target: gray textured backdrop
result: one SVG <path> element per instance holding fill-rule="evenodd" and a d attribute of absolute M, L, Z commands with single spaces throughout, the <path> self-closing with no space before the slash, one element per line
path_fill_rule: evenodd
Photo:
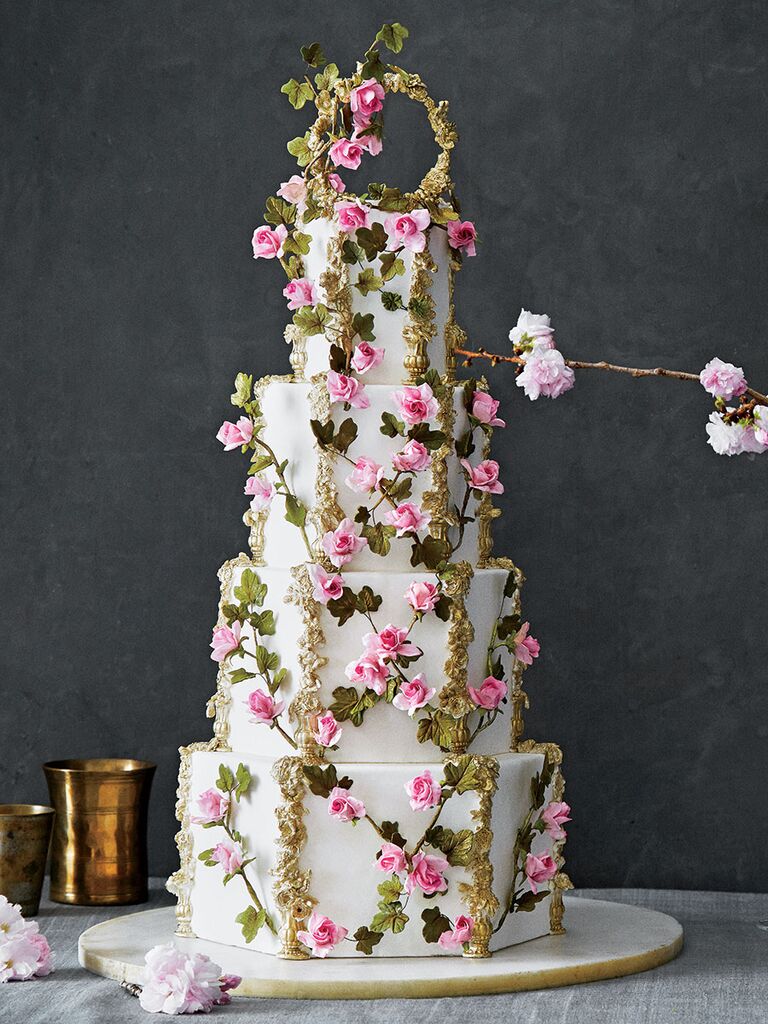
<path fill-rule="evenodd" d="M 342 67 L 349 67 L 384 20 L 401 19 L 413 32 L 400 63 L 422 73 L 436 96 L 448 98 L 461 135 L 454 173 L 465 213 L 476 221 L 484 244 L 460 277 L 460 317 L 475 340 L 502 347 L 520 306 L 550 312 L 569 356 L 697 370 L 715 353 L 744 363 L 756 386 L 768 387 L 766 59 L 767 8 L 759 2 L 468 2 L 346 4 L 157 0 L 7 3 L 2 3 L 2 383 L 2 543 L 0 800 L 43 800 L 42 760 L 75 755 L 134 755 L 159 762 L 152 811 L 152 867 L 162 873 L 173 867 L 175 747 L 210 734 L 203 710 L 216 674 L 207 652 L 221 562 L 244 548 L 242 462 L 215 442 L 235 371 L 284 372 L 284 306 L 279 268 L 251 261 L 248 241 L 267 194 L 294 169 L 283 142 L 304 130 L 308 111 L 293 112 L 278 88 L 299 70 L 298 45 L 318 38 Z M 527 571 L 526 608 L 544 652 L 526 680 L 533 700 L 530 734 L 563 743 L 575 820 L 568 850 L 572 875 L 581 884 L 764 890 L 768 632 L 766 628 L 766 487 L 768 459 L 718 459 L 703 442 L 709 400 L 695 385 L 581 374 L 576 391 L 556 402 L 529 403 L 502 369 L 491 375 L 510 423 L 497 448 L 508 490 L 496 548 L 513 556 Z M 432 155 L 426 130 L 414 112 L 392 101 L 387 152 L 369 176 L 411 186 Z"/>

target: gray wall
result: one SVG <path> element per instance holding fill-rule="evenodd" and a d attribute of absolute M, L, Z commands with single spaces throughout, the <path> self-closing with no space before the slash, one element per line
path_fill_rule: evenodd
<path fill-rule="evenodd" d="M 288 357 L 281 335 L 286 318 L 279 268 L 250 260 L 249 239 L 266 195 L 294 169 L 283 142 L 304 130 L 308 111 L 293 112 L 278 88 L 299 70 L 297 46 L 317 38 L 343 67 L 350 67 L 383 20 L 401 19 L 413 33 L 400 62 L 422 73 L 436 96 L 448 98 L 462 136 L 454 170 L 465 213 L 476 221 L 484 244 L 459 281 L 461 318 L 477 342 L 503 346 L 520 305 L 553 313 L 561 346 L 570 356 L 698 370 L 714 353 L 743 362 L 756 386 L 767 387 L 766 6 L 739 0 L 706 3 L 504 2 L 329 3 L 52 0 L 2 5 L 2 307 L 2 511 L 0 800 L 43 800 L 42 760 L 75 755 L 134 755 L 159 762 L 152 812 L 154 871 L 172 868 L 176 746 L 211 734 L 203 711 L 216 674 L 207 652 L 221 562 L 244 548 L 242 462 L 215 442 L 235 371 L 285 372 Z M 581 374 L 576 391 L 556 402 L 529 403 L 501 368 L 490 375 L 510 425 L 497 446 L 508 488 L 497 544 L 527 571 L 526 608 L 544 652 L 527 680 L 533 703 L 530 732 L 564 745 L 574 818 L 568 856 L 578 883 L 764 890 L 768 632 L 766 628 L 766 487 L 768 459 L 718 459 L 704 443 L 709 400 L 696 385 Z M 369 176 L 410 187 L 431 158 L 431 144 L 417 114 L 392 101 L 388 150 Z"/>

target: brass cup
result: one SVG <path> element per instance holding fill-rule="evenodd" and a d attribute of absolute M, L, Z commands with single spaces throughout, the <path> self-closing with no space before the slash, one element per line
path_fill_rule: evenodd
<path fill-rule="evenodd" d="M 38 911 L 55 810 L 51 807 L 27 804 L 0 804 L 0 894 L 5 895 L 11 903 L 20 904 L 22 913 L 25 917 L 37 915 Z"/>
<path fill-rule="evenodd" d="M 43 766 L 56 816 L 52 847 L 50 897 L 57 902 L 82 905 L 112 905 L 144 902 L 148 899 L 147 818 L 151 785 L 156 766 L 146 761 L 107 758 L 51 761 Z"/>

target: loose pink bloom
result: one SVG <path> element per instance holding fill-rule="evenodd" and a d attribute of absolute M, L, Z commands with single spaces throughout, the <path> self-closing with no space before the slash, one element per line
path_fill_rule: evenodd
<path fill-rule="evenodd" d="M 370 689 L 380 696 L 385 692 L 388 678 L 388 670 L 383 660 L 373 653 L 366 653 L 359 660 L 351 662 L 346 666 L 345 674 L 350 681 L 356 684 L 361 684 Z"/>
<path fill-rule="evenodd" d="M 375 156 L 381 153 L 383 146 L 382 137 L 374 132 L 364 133 L 364 129 L 356 129 L 351 138 L 352 142 L 359 143 L 370 155 Z"/>
<path fill-rule="evenodd" d="M 557 865 L 553 859 L 549 854 L 545 854 L 539 857 L 529 853 L 526 858 L 525 867 L 525 872 L 529 882 L 531 890 L 534 894 L 538 891 L 537 886 L 552 879 L 557 872 Z"/>
<path fill-rule="evenodd" d="M 226 452 L 250 443 L 254 432 L 253 423 L 249 417 L 241 416 L 236 423 L 225 421 L 220 428 L 216 437 L 224 446 Z"/>
<path fill-rule="evenodd" d="M 327 389 L 332 402 L 340 402 L 348 404 L 354 408 L 363 409 L 370 407 L 370 401 L 365 392 L 365 386 L 355 378 L 329 369 L 327 376 Z"/>
<path fill-rule="evenodd" d="M 273 229 L 266 225 L 258 227 L 254 232 L 252 240 L 254 259 L 263 258 L 267 259 L 280 258 L 284 255 L 283 246 L 288 234 L 286 226 L 282 224 Z"/>
<path fill-rule="evenodd" d="M 256 688 L 249 696 L 246 702 L 253 722 L 259 724 L 271 724 L 276 717 L 281 714 L 285 707 L 285 702 L 281 700 L 276 701 L 271 695 Z"/>
<path fill-rule="evenodd" d="M 311 949 L 316 956 L 325 958 L 332 949 L 346 937 L 348 930 L 341 926 L 337 925 L 329 918 L 314 911 L 309 918 L 307 930 L 300 931 L 296 934 L 300 941 Z"/>
<path fill-rule="evenodd" d="M 403 872 L 406 868 L 406 860 L 404 852 L 402 848 L 392 843 L 387 842 L 383 844 L 378 858 L 376 862 L 376 866 L 385 873 L 394 874 Z"/>
<path fill-rule="evenodd" d="M 422 653 L 419 648 L 407 640 L 408 630 L 389 624 L 378 633 L 368 633 L 363 636 L 363 642 L 366 652 L 371 653 L 383 661 L 395 659 L 400 656 L 407 657 L 416 657 Z"/>
<path fill-rule="evenodd" d="M 484 460 L 473 468 L 467 459 L 461 459 L 461 464 L 466 471 L 471 485 L 474 489 L 493 494 L 500 494 L 504 492 L 504 487 L 498 479 L 499 465 L 495 460 Z"/>
<path fill-rule="evenodd" d="M 401 537 L 408 533 L 415 533 L 422 529 L 426 529 L 431 521 L 431 515 L 425 512 L 416 504 L 412 502 L 405 502 L 384 514 L 383 518 L 386 523 L 396 528 L 396 536 Z"/>
<path fill-rule="evenodd" d="M 557 398 L 574 386 L 575 378 L 572 368 L 566 365 L 562 354 L 555 348 L 541 351 L 533 351 L 527 355 L 523 369 L 516 379 L 516 385 L 523 388 L 528 399 L 535 400 L 542 395 L 546 397 Z"/>
<path fill-rule="evenodd" d="M 351 473 L 346 477 L 345 482 L 350 489 L 358 493 L 370 493 L 376 490 L 384 472 L 383 467 L 367 456 L 361 456 L 357 460 Z"/>
<path fill-rule="evenodd" d="M 253 511 L 263 511 L 270 507 L 275 494 L 275 489 L 273 484 L 269 480 L 258 474 L 254 474 L 248 477 L 244 490 L 244 494 L 252 496 L 250 506 Z"/>
<path fill-rule="evenodd" d="M 321 546 L 332 563 L 338 568 L 349 562 L 357 553 L 367 546 L 368 542 L 366 538 L 360 536 L 358 527 L 349 518 L 345 518 L 334 531 L 326 532 L 321 541 Z"/>
<path fill-rule="evenodd" d="M 231 628 L 227 626 L 221 626 L 213 629 L 212 641 L 210 645 L 212 649 L 211 659 L 219 663 L 223 662 L 228 655 L 240 646 L 241 638 L 241 625 L 239 621 L 234 621 Z"/>
<path fill-rule="evenodd" d="M 411 809 L 415 811 L 424 810 L 434 807 L 441 801 L 442 789 L 440 785 L 432 776 L 429 770 L 424 770 L 421 774 L 416 776 L 403 785 L 409 798 Z"/>
<path fill-rule="evenodd" d="M 412 439 L 406 443 L 403 449 L 392 457 L 393 468 L 401 472 L 421 472 L 431 467 L 431 457 L 428 449 L 421 443 Z"/>
<path fill-rule="evenodd" d="M 476 247 L 475 243 L 477 238 L 475 226 L 472 222 L 455 220 L 456 221 L 448 221 L 446 226 L 449 245 L 456 250 L 464 250 L 467 256 L 476 256 Z"/>
<path fill-rule="evenodd" d="M 446 891 L 448 884 L 442 873 L 448 869 L 448 861 L 444 858 L 436 855 L 419 852 L 413 857 L 411 870 L 406 879 L 405 885 L 406 891 L 410 894 L 417 886 L 427 895 Z"/>
<path fill-rule="evenodd" d="M 45 977 L 53 971 L 53 955 L 48 941 L 44 935 L 37 930 L 38 926 L 36 922 L 26 922 L 26 938 L 36 947 L 37 953 L 37 960 L 35 965 L 34 974 L 35 977 Z"/>
<path fill-rule="evenodd" d="M 145 1011 L 173 1015 L 203 1012 L 208 1014 L 215 1005 L 223 1005 L 230 1002 L 229 990 L 238 986 L 241 980 L 238 976 L 230 975 L 221 976 L 222 968 L 203 954 L 188 954 L 176 948 L 172 942 L 165 945 L 153 947 L 145 956 L 145 969 L 142 990 L 138 1000 Z"/>
<path fill-rule="evenodd" d="M 383 347 L 376 347 L 367 342 L 362 341 L 355 348 L 351 360 L 351 366 L 357 373 L 362 374 L 380 365 L 384 358 L 385 350 Z"/>
<path fill-rule="evenodd" d="M 510 332 L 509 337 L 512 343 L 516 346 L 532 342 L 535 350 L 554 349 L 555 345 L 553 337 L 554 331 L 551 325 L 550 317 L 545 314 L 537 314 L 521 309 L 517 324 Z"/>
<path fill-rule="evenodd" d="M 222 866 L 226 874 L 234 874 L 242 865 L 244 858 L 243 852 L 239 845 L 227 839 L 218 843 L 213 849 L 211 853 L 211 858 Z"/>
<path fill-rule="evenodd" d="M 426 705 L 436 692 L 434 688 L 427 687 L 423 673 L 419 673 L 409 682 L 403 682 L 393 701 L 393 705 L 400 710 L 406 711 L 411 718 L 418 709 Z"/>
<path fill-rule="evenodd" d="M 745 393 L 748 385 L 744 375 L 743 369 L 716 357 L 709 361 L 699 375 L 700 382 L 706 391 L 712 395 L 728 401 Z"/>
<path fill-rule="evenodd" d="M 562 826 L 567 822 L 571 820 L 570 815 L 570 806 L 564 802 L 553 801 L 549 803 L 541 814 L 541 819 L 545 825 L 545 830 L 554 840 L 560 840 L 566 838 L 566 833 Z"/>
<path fill-rule="evenodd" d="M 41 951 L 33 939 L 36 932 L 27 929 L 27 924 L 33 928 L 38 928 L 35 922 L 25 923 L 25 928 L 10 935 L 0 942 L 0 984 L 14 980 L 24 981 L 34 977 L 40 957 Z"/>
<path fill-rule="evenodd" d="M 426 238 L 425 231 L 429 227 L 431 219 L 427 209 L 416 209 L 408 213 L 393 213 L 384 220 L 384 227 L 388 237 L 387 250 L 394 251 L 403 247 L 412 252 L 423 252 L 426 245 Z"/>
<path fill-rule="evenodd" d="M 343 194 L 346 190 L 346 186 L 344 182 L 338 174 L 332 171 L 328 176 L 328 181 L 332 188 L 339 194 Z"/>
<path fill-rule="evenodd" d="M 476 706 L 488 710 L 492 710 L 498 707 L 500 703 L 507 693 L 507 686 L 505 682 L 492 676 L 487 676 L 479 687 L 475 688 L 468 685 L 467 690 L 471 699 Z"/>
<path fill-rule="evenodd" d="M 324 747 L 329 747 L 337 744 L 342 734 L 342 728 L 331 711 L 327 711 L 315 718 L 312 727 L 312 733 L 313 737 L 318 744 Z"/>
<path fill-rule="evenodd" d="M 409 586 L 404 596 L 407 602 L 415 613 L 425 613 L 433 610 L 440 596 L 439 590 L 436 584 L 431 583 L 427 581 L 413 581 Z"/>
<path fill-rule="evenodd" d="M 753 411 L 754 419 L 754 436 L 758 444 L 763 448 L 768 448 L 768 406 L 756 406 Z"/>
<path fill-rule="evenodd" d="M 474 926 L 474 921 L 471 916 L 459 915 L 455 921 L 453 929 L 443 932 L 438 939 L 438 945 L 445 949 L 457 949 L 465 943 L 470 941 L 472 937 Z"/>
<path fill-rule="evenodd" d="M 229 805 L 229 795 L 214 788 L 209 788 L 197 797 L 197 802 L 199 814 L 190 818 L 191 822 L 195 824 L 208 824 L 221 821 L 226 815 Z"/>
<path fill-rule="evenodd" d="M 517 660 L 527 665 L 531 665 L 534 658 L 538 657 L 540 650 L 540 644 L 536 639 L 528 635 L 529 627 L 529 623 L 525 621 L 515 636 L 512 642 L 514 646 L 514 655 Z"/>
<path fill-rule="evenodd" d="M 305 278 L 299 278 L 289 281 L 283 290 L 283 294 L 288 300 L 288 310 L 295 310 L 307 306 L 314 306 L 318 301 L 318 297 L 315 286 L 311 281 Z"/>
<path fill-rule="evenodd" d="M 499 406 L 499 401 L 494 399 L 486 392 L 478 390 L 474 392 L 472 407 L 472 414 L 479 422 L 487 424 L 494 427 L 506 427 L 505 421 L 497 418 L 496 414 Z"/>
<path fill-rule="evenodd" d="M 361 142 L 345 139 L 341 139 L 331 145 L 329 152 L 330 159 L 335 165 L 354 170 L 358 169 L 365 149 Z"/>
<path fill-rule="evenodd" d="M 321 565 L 317 564 L 310 567 L 310 573 L 313 583 L 313 597 L 323 605 L 327 605 L 330 600 L 341 598 L 343 591 L 343 577 L 339 574 L 331 575 L 326 572 Z"/>
<path fill-rule="evenodd" d="M 231 998 L 228 993 L 229 991 L 237 989 L 242 980 L 241 976 L 230 974 L 223 974 L 219 979 L 219 983 L 221 992 L 221 996 L 215 1000 L 216 1005 L 227 1005 L 231 1003 Z"/>
<path fill-rule="evenodd" d="M 409 425 L 413 425 L 430 420 L 437 414 L 438 405 L 431 388 L 426 382 L 418 386 L 407 386 L 395 392 L 393 396 L 394 403 L 403 420 Z"/>
<path fill-rule="evenodd" d="M 765 449 L 765 444 L 760 439 L 764 434 L 764 428 L 758 425 L 758 431 L 753 425 L 736 422 L 726 423 L 719 412 L 713 411 L 710 415 L 706 430 L 708 435 L 708 442 L 716 453 L 723 455 L 732 456 L 745 453 L 762 453 Z M 729 407 L 728 412 L 734 411 Z"/>
<path fill-rule="evenodd" d="M 345 822 L 354 821 L 365 816 L 366 810 L 363 802 L 351 796 L 349 790 L 336 786 L 330 792 L 327 805 L 328 814 L 340 821 Z"/>
<path fill-rule="evenodd" d="M 366 127 L 370 122 L 373 115 L 382 109 L 385 92 L 384 88 L 375 78 L 370 78 L 351 90 L 349 95 L 354 124 L 359 127 Z"/>
<path fill-rule="evenodd" d="M 20 933 L 25 930 L 26 924 L 22 915 L 20 905 L 11 903 L 5 895 L 0 894 L 0 943 L 7 940 L 12 935 Z"/>
<path fill-rule="evenodd" d="M 306 206 L 307 188 L 305 180 L 302 175 L 293 174 L 287 182 L 282 182 L 280 187 L 277 191 L 277 195 L 286 200 L 287 202 L 297 206 L 299 212 L 303 212 Z"/>
<path fill-rule="evenodd" d="M 347 233 L 355 232 L 359 228 L 370 228 L 371 209 L 359 200 L 348 201 L 336 202 L 335 209 L 340 231 Z"/>

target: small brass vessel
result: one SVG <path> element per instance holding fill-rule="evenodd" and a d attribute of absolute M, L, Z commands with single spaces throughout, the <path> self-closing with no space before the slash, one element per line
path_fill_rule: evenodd
<path fill-rule="evenodd" d="M 57 902 L 82 905 L 116 905 L 145 902 L 148 897 L 147 822 L 150 789 L 156 766 L 146 761 L 108 758 L 52 761 L 43 766 L 56 816 L 51 855 L 51 899 Z"/>
<path fill-rule="evenodd" d="M 22 914 L 26 917 L 37 915 L 38 911 L 55 810 L 49 806 L 26 804 L 0 804 L 0 893 L 6 896 L 11 903 L 20 904 Z"/>

